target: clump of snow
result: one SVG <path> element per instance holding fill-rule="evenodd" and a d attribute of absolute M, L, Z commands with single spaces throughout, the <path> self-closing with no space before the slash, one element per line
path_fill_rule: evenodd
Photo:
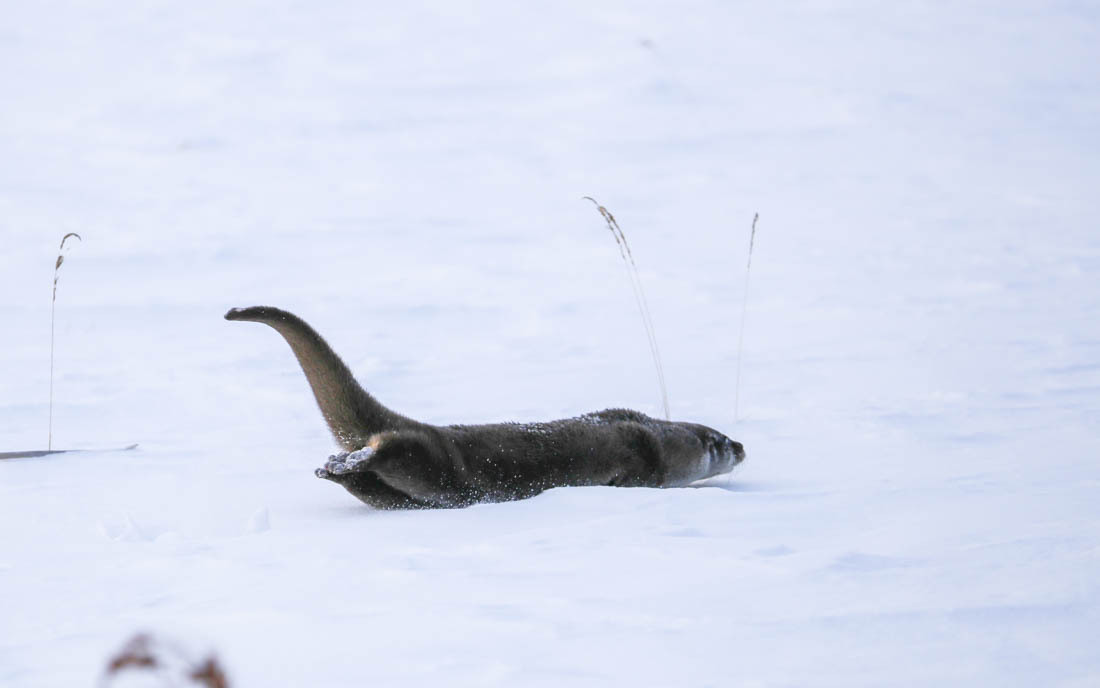
<path fill-rule="evenodd" d="M 247 522 L 246 529 L 247 533 L 256 533 L 265 532 L 270 529 L 270 519 L 267 507 L 261 507 L 252 513 Z"/>

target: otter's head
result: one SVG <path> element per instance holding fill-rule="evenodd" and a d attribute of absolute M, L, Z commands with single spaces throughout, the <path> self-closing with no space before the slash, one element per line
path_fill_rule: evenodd
<path fill-rule="evenodd" d="M 695 431 L 706 449 L 710 462 L 710 475 L 716 475 L 730 471 L 745 459 L 745 453 L 743 445 L 739 442 L 733 440 L 724 434 L 706 426 L 698 425 Z"/>

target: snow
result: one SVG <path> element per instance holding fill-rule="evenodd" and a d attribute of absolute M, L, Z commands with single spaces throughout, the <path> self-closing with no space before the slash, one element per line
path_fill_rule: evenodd
<path fill-rule="evenodd" d="M 124 640 L 141 629 L 218 653 L 235 686 L 488 686 L 1095 685 L 1100 682 L 1100 461 L 1100 165 L 1100 15 L 1090 3 L 1054 2 L 551 3 L 94 3 L 60 0 L 12 5 L 0 17 L 0 319 L 0 452 L 46 448 L 50 296 L 58 240 L 72 230 L 84 239 L 67 247 L 58 291 L 54 447 L 98 450 L 140 442 L 140 448 L 0 461 L 0 686 L 89 686 Z M 660 399 L 643 328 L 613 239 L 585 194 L 613 211 L 631 244 L 653 316 L 674 418 L 706 423 L 745 443 L 748 459 L 734 474 L 686 489 L 560 488 L 525 501 L 432 512 L 374 512 L 312 472 L 335 448 L 287 346 L 270 329 L 221 319 L 230 306 L 277 305 L 301 315 L 329 340 L 374 395 L 399 412 L 433 423 L 537 422 L 620 406 L 660 416 Z M 759 211 L 737 420 L 734 383 L 749 228 Z"/>

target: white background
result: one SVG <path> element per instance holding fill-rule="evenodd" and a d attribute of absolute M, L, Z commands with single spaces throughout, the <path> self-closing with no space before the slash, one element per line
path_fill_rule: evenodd
<path fill-rule="evenodd" d="M 0 15 L 0 451 L 43 449 L 47 441 L 50 281 L 60 235 L 81 232 L 62 269 L 57 306 L 54 447 L 102 449 L 138 442 L 141 449 L 0 462 L 0 686 L 91 686 L 109 654 L 138 629 L 218 651 L 236 686 L 491 686 L 1096 685 L 1100 680 L 1100 464 L 1100 126 L 1100 13 L 1091 2 L 506 3 L 104 2 L 14 3 Z M 660 413 L 653 367 L 617 248 L 586 193 L 614 212 L 631 242 L 648 293 L 675 418 L 709 424 L 745 443 L 749 458 L 733 475 L 698 489 L 561 488 L 524 502 L 433 512 L 375 513 L 311 471 L 335 448 L 288 348 L 270 329 L 221 320 L 226 308 L 270 303 L 298 313 L 324 334 L 370 391 L 397 411 L 434 423 L 547 420 L 618 405 Z M 734 413 L 737 346 L 751 218 L 758 211 L 738 419 Z"/>

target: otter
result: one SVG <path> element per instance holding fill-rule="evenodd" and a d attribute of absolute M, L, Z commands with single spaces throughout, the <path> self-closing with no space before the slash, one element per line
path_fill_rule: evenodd
<path fill-rule="evenodd" d="M 677 487 L 730 471 L 745 458 L 744 446 L 713 429 L 699 424 L 658 420 L 632 410 L 610 409 L 552 422 L 436 426 L 416 421 L 386 408 L 358 384 L 347 366 L 312 327 L 292 313 L 274 307 L 258 306 L 227 311 L 226 320 L 258 322 L 272 327 L 288 342 L 306 376 L 317 403 L 337 443 L 346 451 L 330 456 L 314 475 L 338 484 L 366 504 L 381 509 L 456 508 L 478 503 L 525 499 L 557 486 Z"/>

